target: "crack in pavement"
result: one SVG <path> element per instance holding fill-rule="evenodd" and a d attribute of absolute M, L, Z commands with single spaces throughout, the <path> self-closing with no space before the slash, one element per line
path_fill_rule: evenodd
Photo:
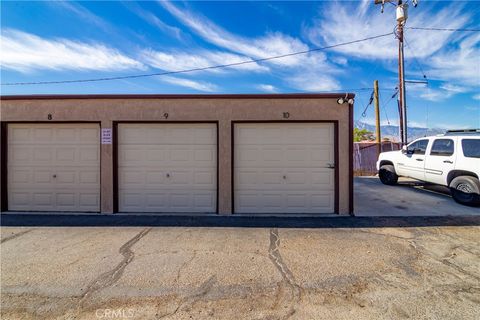
<path fill-rule="evenodd" d="M 8 236 L 0 240 L 0 244 L 2 244 L 8 241 L 12 240 L 25 234 L 35 229 L 27 229 L 29 230 L 22 231 L 14 234 L 10 236 Z"/>
<path fill-rule="evenodd" d="M 302 292 L 302 288 L 297 284 L 295 279 L 292 273 L 288 267 L 283 260 L 279 249 L 280 245 L 280 239 L 277 228 L 271 228 L 270 231 L 270 243 L 268 253 L 270 259 L 280 273 L 283 279 L 282 282 L 287 284 L 290 289 L 291 293 L 290 308 L 286 315 L 282 319 L 287 319 L 291 316 L 296 312 L 295 306 L 301 299 Z"/>
<path fill-rule="evenodd" d="M 191 295 L 184 298 L 178 305 L 174 311 L 160 316 L 158 319 L 161 319 L 167 317 L 174 316 L 179 311 L 187 304 L 192 305 L 199 300 L 209 292 L 217 281 L 217 279 L 216 275 L 213 275 L 205 281 L 196 291 L 195 293 Z"/>
<path fill-rule="evenodd" d="M 191 258 L 184 262 L 177 271 L 177 275 L 175 279 L 174 278 L 174 283 L 177 283 L 181 275 L 181 273 L 186 267 L 188 265 L 196 258 L 197 252 L 198 251 L 194 250 Z"/>
<path fill-rule="evenodd" d="M 150 232 L 152 228 L 146 228 L 140 232 L 120 247 L 119 251 L 124 257 L 121 262 L 116 265 L 113 269 L 102 274 L 92 281 L 87 287 L 86 291 L 82 296 L 80 301 L 80 305 L 91 295 L 96 292 L 112 285 L 119 280 L 128 264 L 130 264 L 133 260 L 135 255 L 131 248 L 135 244 L 149 232 Z"/>
<path fill-rule="evenodd" d="M 475 279 L 480 281 L 480 277 L 464 269 L 456 264 L 449 261 L 448 258 L 447 258 L 440 259 L 434 259 L 444 264 L 445 265 L 450 267 L 465 275 L 469 276 Z"/>

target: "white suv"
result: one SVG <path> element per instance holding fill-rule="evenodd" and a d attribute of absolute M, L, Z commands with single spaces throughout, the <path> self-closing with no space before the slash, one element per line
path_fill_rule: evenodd
<path fill-rule="evenodd" d="M 387 185 L 392 185 L 396 184 L 399 176 L 404 176 L 449 187 L 453 198 L 460 203 L 470 205 L 480 205 L 480 130 L 452 130 L 443 135 L 417 139 L 398 151 L 385 152 L 380 154 L 377 163 L 377 168 L 381 182 Z"/>

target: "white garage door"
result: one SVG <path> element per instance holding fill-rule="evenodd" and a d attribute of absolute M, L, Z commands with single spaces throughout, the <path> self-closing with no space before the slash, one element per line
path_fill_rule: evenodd
<path fill-rule="evenodd" d="M 246 123 L 244 124 L 235 124 L 234 137 L 234 204 L 236 213 L 334 213 L 334 175 L 335 171 L 328 166 L 334 166 L 334 124 L 327 123 Z"/>
<path fill-rule="evenodd" d="M 216 212 L 217 176 L 217 167 L 216 124 L 176 124 L 118 124 L 118 171 L 119 211 L 127 212 Z"/>
<path fill-rule="evenodd" d="M 8 210 L 35 211 L 100 211 L 100 157 L 99 124 L 8 124 L 8 160 L 7 164 L 8 176 Z"/>

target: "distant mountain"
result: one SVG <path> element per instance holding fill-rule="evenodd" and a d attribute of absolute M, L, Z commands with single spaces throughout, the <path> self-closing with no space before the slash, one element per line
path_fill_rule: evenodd
<path fill-rule="evenodd" d="M 445 133 L 447 129 L 432 128 L 408 127 L 407 130 L 408 136 L 408 140 L 411 141 L 420 137 L 436 135 Z M 393 141 L 399 141 L 400 139 L 399 127 L 391 125 L 385 125 L 381 127 L 381 132 L 382 138 L 388 138 Z M 375 126 L 357 120 L 353 123 L 355 127 L 361 129 L 365 129 L 371 132 L 375 133 Z"/>

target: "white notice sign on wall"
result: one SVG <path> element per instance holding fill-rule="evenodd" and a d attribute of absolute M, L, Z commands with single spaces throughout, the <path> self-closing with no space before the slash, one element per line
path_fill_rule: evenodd
<path fill-rule="evenodd" d="M 110 128 L 102 128 L 101 131 L 101 144 L 112 144 L 112 129 Z"/>

